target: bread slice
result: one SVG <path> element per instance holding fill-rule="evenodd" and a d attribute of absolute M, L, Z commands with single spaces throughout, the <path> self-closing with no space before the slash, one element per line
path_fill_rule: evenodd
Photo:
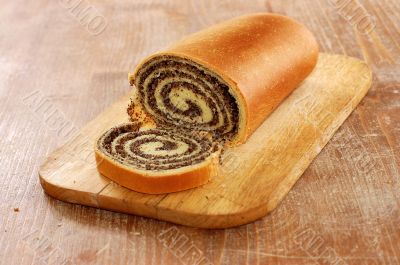
<path fill-rule="evenodd" d="M 95 148 L 95 154 L 98 172 L 125 187 L 142 193 L 157 194 L 181 191 L 205 184 L 216 172 L 218 164 L 220 151 L 208 136 L 204 135 L 154 128 L 143 128 L 140 123 L 125 123 L 112 128 L 103 133 L 96 143 Z"/>

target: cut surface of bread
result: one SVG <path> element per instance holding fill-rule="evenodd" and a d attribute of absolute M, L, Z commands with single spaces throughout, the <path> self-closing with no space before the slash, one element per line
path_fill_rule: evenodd
<path fill-rule="evenodd" d="M 238 131 L 240 115 L 234 93 L 223 79 L 203 66 L 190 60 L 170 55 L 161 55 L 154 57 L 141 67 L 137 75 L 136 86 L 138 90 L 138 97 L 139 103 L 150 115 L 157 123 L 163 127 L 180 127 L 191 130 L 211 132 L 216 138 L 226 137 L 231 139 Z"/>

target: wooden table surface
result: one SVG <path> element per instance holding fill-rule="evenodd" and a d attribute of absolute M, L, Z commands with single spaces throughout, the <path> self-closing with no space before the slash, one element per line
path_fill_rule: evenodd
<path fill-rule="evenodd" d="M 97 1 L 93 0 L 25 1 L 12 1 L 0 0 L 0 193 L 0 264 L 336 264 L 400 264 L 400 5 L 398 0 L 313 0 L 301 1 L 283 0 L 261 1 L 194 0 L 188 1 Z M 374 73 L 374 82 L 370 92 L 300 179 L 278 208 L 266 217 L 248 225 L 226 230 L 207 230 L 190 228 L 150 219 L 60 202 L 44 194 L 39 183 L 38 168 L 47 156 L 114 101 L 130 91 L 126 74 L 133 69 L 140 59 L 187 34 L 222 20 L 242 14 L 261 11 L 275 12 L 292 16 L 307 25 L 316 35 L 322 51 L 345 54 L 366 60 Z"/>

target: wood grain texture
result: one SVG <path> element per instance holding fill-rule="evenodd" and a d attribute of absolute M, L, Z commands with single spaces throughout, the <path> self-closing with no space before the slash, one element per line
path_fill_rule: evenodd
<path fill-rule="evenodd" d="M 357 0 L 346 1 L 316 0 L 294 1 L 286 0 L 252 1 L 226 0 L 178 1 L 174 0 L 158 1 L 85 1 L 101 13 L 107 21 L 107 27 L 99 35 L 92 35 L 70 10 L 62 5 L 69 1 L 0 1 L 0 165 L 1 169 L 0 188 L 0 264 L 63 264 L 54 260 L 65 260 L 64 264 L 191 264 L 190 253 L 200 253 L 204 259 L 200 264 L 296 264 L 400 264 L 400 258 L 400 126 L 400 28 L 400 7 L 397 0 Z M 49 154 L 120 97 L 128 93 L 127 72 L 133 69 L 140 59 L 187 34 L 228 18 L 246 13 L 261 11 L 277 12 L 291 16 L 306 24 L 315 34 L 324 52 L 347 54 L 367 61 L 374 74 L 373 86 L 362 102 L 346 121 L 278 207 L 271 214 L 251 224 L 231 229 L 212 230 L 194 229 L 170 224 L 165 222 L 60 202 L 44 195 L 38 179 L 39 166 Z M 63 117 L 56 126 L 46 121 L 52 112 L 32 107 L 27 97 L 33 93 Z M 357 30 L 357 20 L 351 19 L 352 10 L 370 15 L 375 22 L 373 30 L 367 33 Z M 186 242 L 183 247 L 167 240 L 171 235 L 180 236 L 180 242 Z"/>
<path fill-rule="evenodd" d="M 88 146 L 94 146 L 98 138 L 111 127 L 128 121 L 126 110 L 132 95 L 128 95 L 119 100 L 87 125 L 74 139 L 49 156 L 39 172 L 41 183 L 47 194 L 64 201 L 150 217 L 185 225 L 204 228 L 224 228 L 242 225 L 262 217 L 274 209 L 284 197 L 336 131 L 365 95 L 371 86 L 372 76 L 367 64 L 359 60 L 346 56 L 326 54 L 320 54 L 318 63 L 312 74 L 280 105 L 244 144 L 234 148 L 226 148 L 221 159 L 221 164 L 215 177 L 208 183 L 198 188 L 176 193 L 159 195 L 150 195 L 131 191 L 108 180 L 97 172 L 93 154 L 87 158 L 87 152 L 80 152 Z"/>

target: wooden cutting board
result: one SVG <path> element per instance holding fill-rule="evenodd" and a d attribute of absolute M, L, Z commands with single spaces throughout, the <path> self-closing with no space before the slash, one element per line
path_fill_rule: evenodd
<path fill-rule="evenodd" d="M 47 194 L 63 201 L 159 219 L 190 226 L 209 228 L 222 228 L 240 225 L 256 220 L 274 209 L 289 191 L 305 170 L 365 95 L 370 87 L 372 78 L 368 66 L 360 60 L 340 55 L 325 54 L 321 53 L 317 67 L 307 80 L 289 96 L 257 130 L 244 145 L 226 150 L 222 158 L 222 164 L 217 176 L 206 185 L 186 191 L 163 195 L 148 195 L 129 190 L 114 183 L 97 172 L 93 152 L 94 142 L 103 131 L 117 124 L 127 121 L 126 107 L 129 101 L 129 95 L 122 98 L 92 121 L 73 139 L 50 155 L 39 171 L 42 186 Z"/>

